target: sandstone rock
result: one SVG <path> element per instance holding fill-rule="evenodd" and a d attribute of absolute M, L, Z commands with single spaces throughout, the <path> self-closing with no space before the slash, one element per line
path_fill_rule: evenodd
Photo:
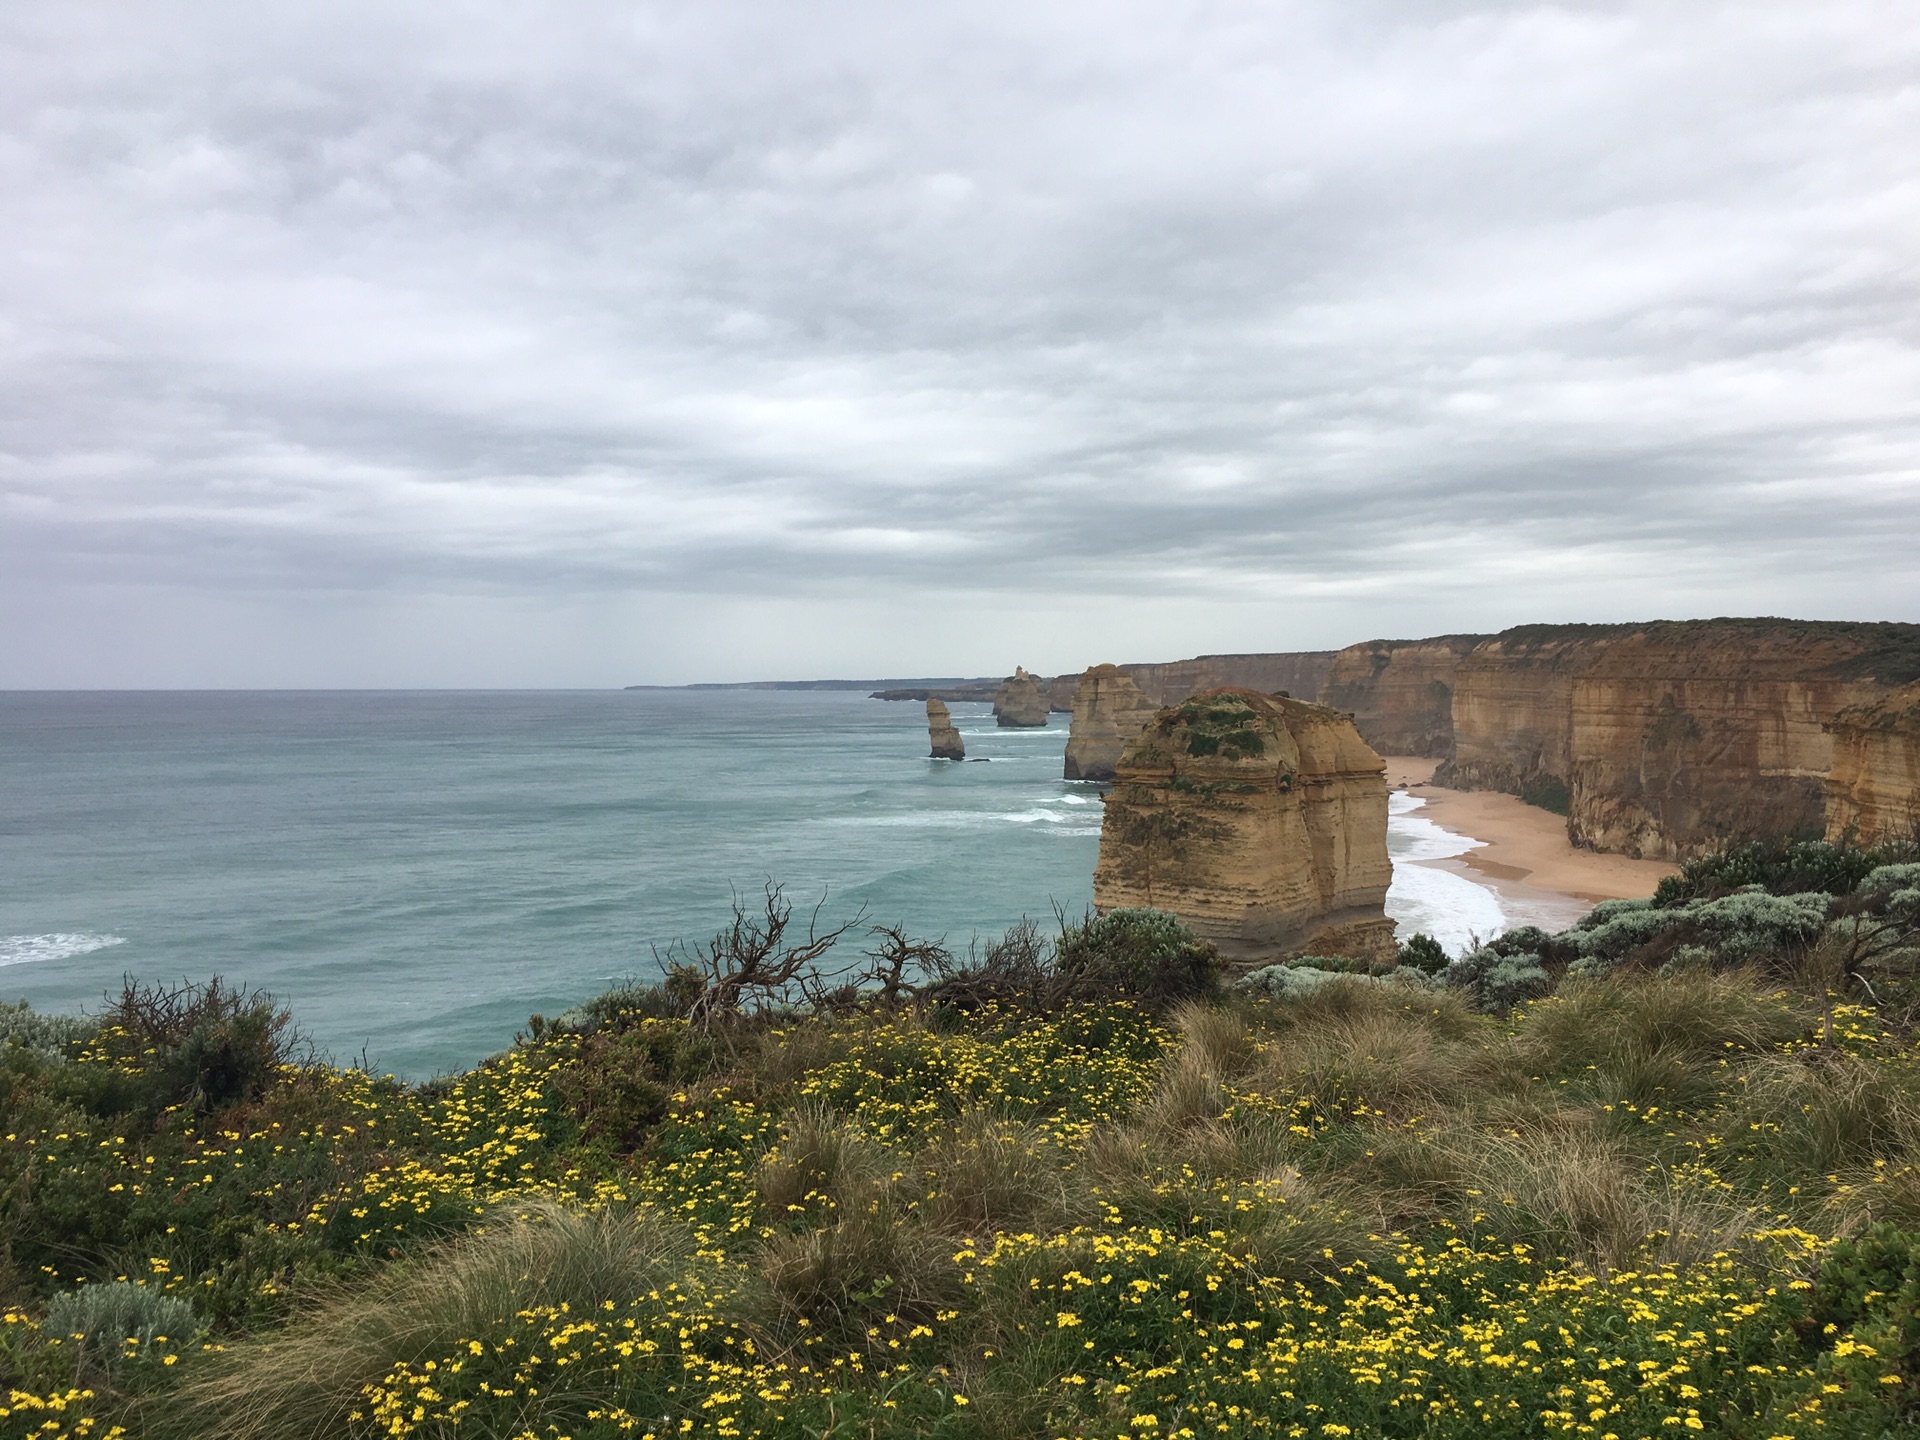
<path fill-rule="evenodd" d="M 1819 832 L 1825 820 L 1825 779 L 1833 761 L 1834 739 L 1826 727 L 1842 709 L 1871 702 L 1912 675 L 1920 647 L 1920 626 L 1753 618 L 1603 626 L 1527 626 L 1509 630 L 1475 648 L 1458 666 L 1453 710 L 1454 752 L 1434 777 L 1439 785 L 1527 794 L 1554 787 L 1567 797 L 1569 838 L 1577 845 L 1643 858 L 1679 860 L 1747 839 Z"/>
<path fill-rule="evenodd" d="M 1566 784 L 1571 773 L 1571 709 L 1573 681 L 1609 643 L 1633 630 L 1631 626 L 1534 625 L 1516 627 L 1482 642 L 1460 661 L 1456 671 L 1452 713 L 1453 749 L 1434 777 L 1434 784 L 1460 789 L 1499 790 L 1518 795 L 1547 776 Z"/>
<path fill-rule="evenodd" d="M 1833 747 L 1833 761 L 1826 788 L 1826 837 L 1835 843 L 1848 839 L 1869 845 L 1920 837 L 1920 680 L 1901 687 L 1873 703 L 1840 710 L 1829 726 Z"/>
<path fill-rule="evenodd" d="M 1457 634 L 1422 640 L 1375 640 L 1348 647 L 1335 656 L 1319 696 L 1324 704 L 1352 714 L 1361 737 L 1380 754 L 1445 758 L 1453 744 L 1452 707 L 1456 672 L 1463 658 L 1487 637 Z"/>
<path fill-rule="evenodd" d="M 1220 687 L 1244 688 L 1270 694 L 1285 692 L 1293 698 L 1310 701 L 1316 699 L 1336 653 L 1330 651 L 1206 655 L 1176 662 L 1123 664 L 1120 668 L 1132 678 L 1139 690 L 1160 707 L 1173 705 L 1203 690 Z"/>
<path fill-rule="evenodd" d="M 952 723 L 948 706 L 939 699 L 930 698 L 925 702 L 931 745 L 931 757 L 958 761 L 966 759 L 963 739 Z"/>
<path fill-rule="evenodd" d="M 1140 692 L 1133 680 L 1115 664 L 1091 666 L 1078 680 L 1063 774 L 1067 780 L 1111 780 L 1124 750 L 1141 734 L 1160 708 Z"/>
<path fill-rule="evenodd" d="M 1575 681 L 1572 694 L 1569 835 L 1575 843 L 1645 858 L 1678 860 L 1748 838 L 1819 833 L 1824 825 L 1825 780 L 1834 756 L 1827 724 L 1842 710 L 1885 693 L 1866 665 L 1877 627 L 1758 621 L 1710 621 L 1648 625 L 1606 647 Z"/>
<path fill-rule="evenodd" d="M 994 713 L 997 725 L 1012 728 L 1034 728 L 1046 726 L 1049 712 L 1048 702 L 1036 679 L 1021 667 L 1016 667 L 1015 675 L 1003 682 L 994 703 Z"/>
<path fill-rule="evenodd" d="M 1308 951 L 1384 960 L 1393 952 L 1394 927 L 1382 908 L 1392 871 L 1386 849 L 1387 793 L 1383 763 L 1344 715 L 1332 709 L 1242 689 L 1213 689 L 1159 713 L 1122 757 L 1106 804 L 1094 888 L 1098 909 L 1149 905 L 1175 912 L 1235 964 L 1249 965 Z"/>
<path fill-rule="evenodd" d="M 1073 713 L 1080 677 L 1078 673 L 1054 677 L 1043 689 L 1051 713 Z"/>

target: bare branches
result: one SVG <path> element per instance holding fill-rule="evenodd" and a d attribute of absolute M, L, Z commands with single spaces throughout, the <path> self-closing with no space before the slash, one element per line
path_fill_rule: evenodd
<path fill-rule="evenodd" d="M 731 923 L 685 958 L 669 954 L 669 975 L 698 981 L 699 988 L 688 1008 L 688 1018 L 696 1027 L 708 1029 L 741 1015 L 792 1006 L 823 990 L 827 979 L 817 963 L 850 931 L 865 920 L 865 907 L 851 921 L 823 930 L 819 919 L 826 902 L 825 894 L 809 916 L 805 936 L 790 938 L 794 911 L 781 886 L 768 881 L 761 910 L 751 912 L 736 893 Z"/>
<path fill-rule="evenodd" d="M 895 1009 L 916 996 L 918 988 L 908 976 L 926 977 L 944 974 L 951 967 L 952 955 L 938 942 L 910 940 L 900 925 L 874 925 L 868 933 L 879 938 L 878 943 L 865 952 L 871 964 L 859 979 L 874 988 L 874 999 L 884 1008 Z"/>

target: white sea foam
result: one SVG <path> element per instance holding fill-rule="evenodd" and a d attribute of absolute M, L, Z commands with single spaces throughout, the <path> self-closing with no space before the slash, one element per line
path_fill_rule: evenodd
<path fill-rule="evenodd" d="M 62 932 L 56 933 L 0 937 L 0 966 L 5 966 L 68 958 L 125 943 L 125 937 L 95 933 Z"/>
<path fill-rule="evenodd" d="M 1396 864 L 1385 904 L 1386 913 L 1397 922 L 1400 939 L 1421 931 L 1437 939 L 1449 955 L 1463 955 L 1476 939 L 1485 941 L 1507 929 L 1505 914 L 1494 892 L 1454 872 L 1417 864 Z"/>
<path fill-rule="evenodd" d="M 1420 863 L 1457 857 L 1485 844 L 1480 840 L 1450 831 L 1415 813 L 1426 801 L 1399 791 L 1389 793 L 1388 848 L 1394 871 L 1384 908 L 1397 923 L 1402 938 L 1419 931 L 1434 936 L 1451 955 L 1463 954 L 1476 939 L 1487 940 L 1507 929 L 1508 919 L 1496 892 L 1461 875 Z"/>

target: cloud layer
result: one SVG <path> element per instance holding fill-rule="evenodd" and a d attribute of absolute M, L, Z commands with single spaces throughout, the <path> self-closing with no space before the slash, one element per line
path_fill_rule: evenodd
<path fill-rule="evenodd" d="M 1228 648 L 1285 648 L 1532 620 L 1756 612 L 1920 620 L 1920 149 L 1920 26 L 1902 3 L 1558 6 L 1376 4 L 519 6 L 515 5 L 15 6 L 0 31 L 0 684 L 573 683 L 1066 665 Z"/>

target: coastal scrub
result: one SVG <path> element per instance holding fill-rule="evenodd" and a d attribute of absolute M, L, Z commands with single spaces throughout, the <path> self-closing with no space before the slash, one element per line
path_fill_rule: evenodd
<path fill-rule="evenodd" d="M 1546 994 L 1493 1007 L 1410 966 L 1404 985 L 1330 971 L 1300 992 L 1096 999 L 1040 991 L 770 1011 L 703 1028 L 686 999 L 630 988 L 534 1028 L 474 1070 L 418 1087 L 302 1059 L 221 1103 L 187 1092 L 153 1115 L 152 1057 L 110 1019 L 95 1031 L 29 1028 L 1 1053 L 4 1437 L 546 1437 L 1087 1436 L 1107 1440 L 1255 1436 L 1887 1436 L 1920 1422 L 1920 1056 L 1893 987 L 1818 997 L 1783 979 L 1790 957 L 1568 974 L 1567 937 L 1545 937 Z"/>

